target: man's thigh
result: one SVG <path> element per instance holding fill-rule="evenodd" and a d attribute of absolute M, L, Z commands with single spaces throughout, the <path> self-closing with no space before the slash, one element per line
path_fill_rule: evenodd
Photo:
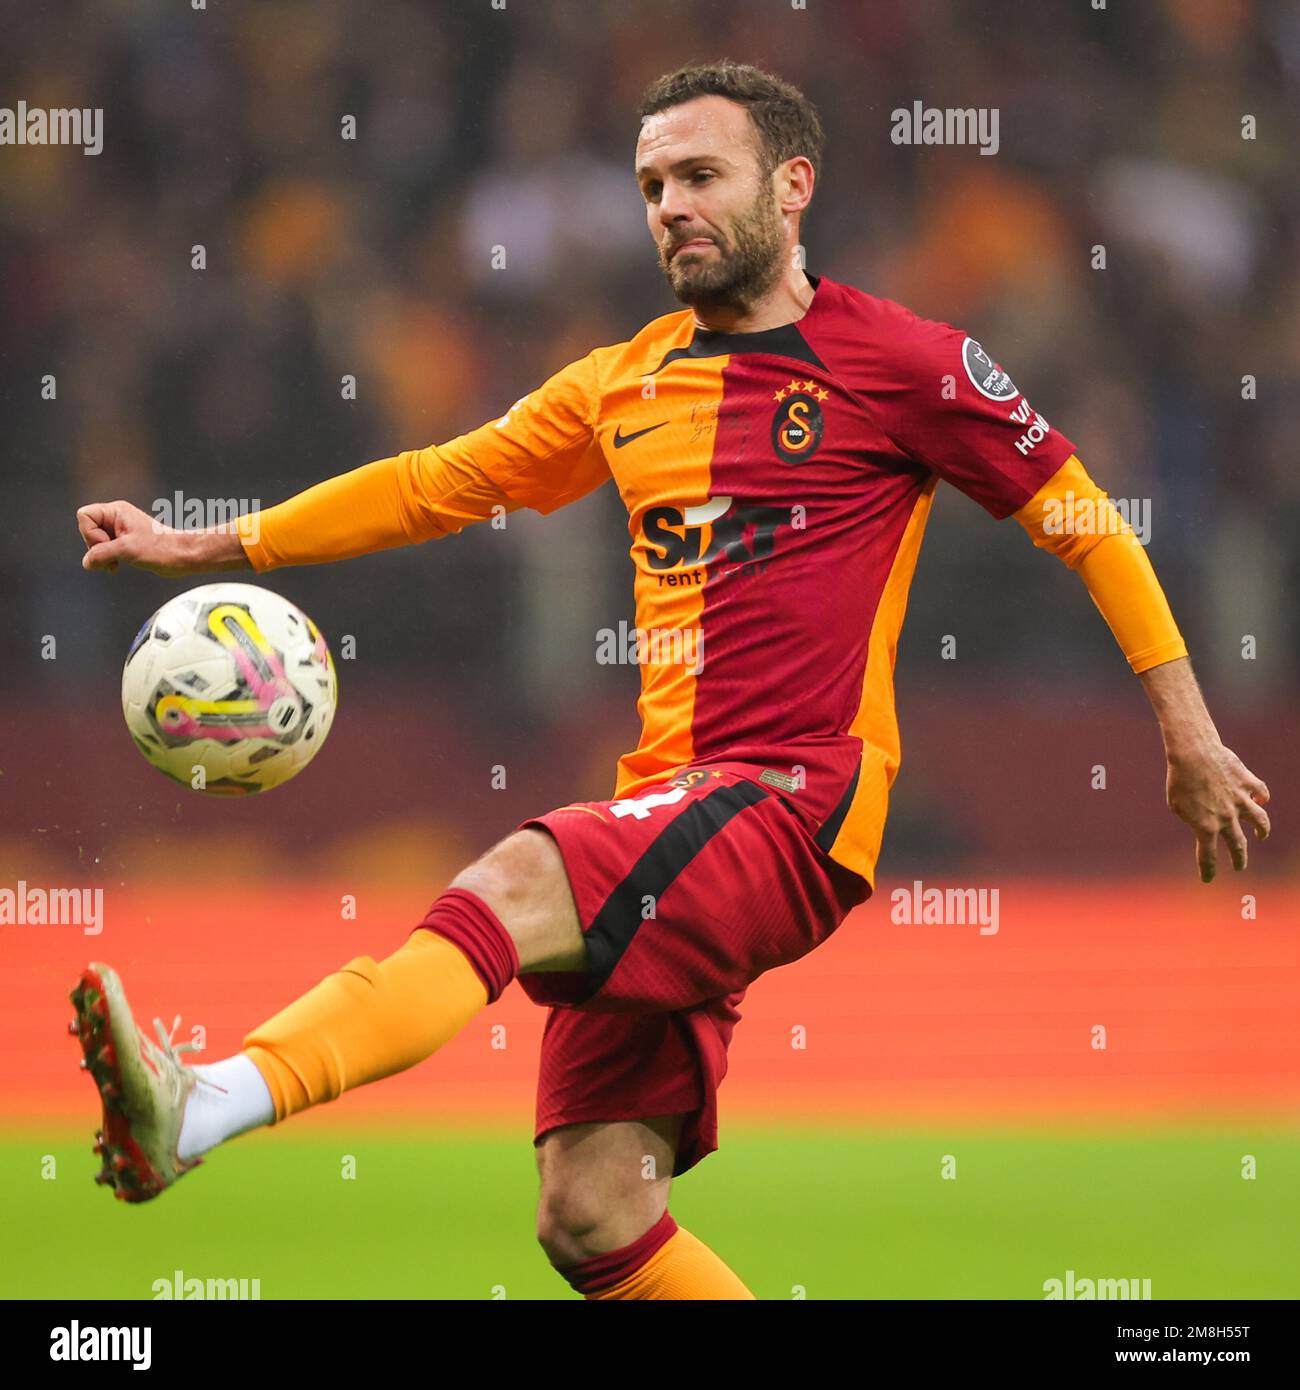
<path fill-rule="evenodd" d="M 718 1147 L 717 1090 L 727 1070 L 727 1052 L 743 991 L 689 1010 L 640 1014 L 597 1012 L 560 1006 L 549 1010 L 540 1049 L 535 1121 L 535 1143 L 541 1146 L 566 1127 L 584 1128 L 594 1123 L 638 1122 L 653 1116 L 680 1116 L 666 1168 L 661 1162 L 649 1176 L 655 1180 L 681 1175 Z"/>
<path fill-rule="evenodd" d="M 561 971 L 586 968 L 586 948 L 565 866 L 553 836 L 539 828 L 521 828 L 509 834 L 455 876 L 449 887 L 471 891 L 488 905 L 511 937 L 519 959 L 521 974 L 536 970 Z"/>
<path fill-rule="evenodd" d="M 799 958 L 825 939 L 868 890 L 864 880 L 832 861 L 816 842 L 808 822 L 777 795 L 725 767 L 692 770 L 632 798 L 571 804 L 520 826 L 552 834 L 562 856 L 587 954 L 581 970 L 538 970 L 521 977 L 521 985 L 535 1002 L 605 1012 L 686 1011 L 741 991 L 765 971 Z"/>

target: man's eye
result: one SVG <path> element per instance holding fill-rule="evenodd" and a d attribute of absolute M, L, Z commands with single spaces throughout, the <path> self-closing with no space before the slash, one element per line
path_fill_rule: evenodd
<path fill-rule="evenodd" d="M 648 203 L 654 203 L 660 199 L 662 192 L 662 185 L 658 182 L 652 182 L 644 185 L 642 190 L 644 199 Z M 714 171 L 706 170 L 696 170 L 687 177 L 692 184 L 698 184 L 712 180 L 716 176 Z"/>

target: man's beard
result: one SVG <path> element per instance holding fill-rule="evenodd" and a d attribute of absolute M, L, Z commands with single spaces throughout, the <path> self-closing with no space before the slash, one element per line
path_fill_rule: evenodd
<path fill-rule="evenodd" d="M 779 281 L 783 268 L 784 235 L 782 223 L 769 196 L 760 196 L 732 225 L 726 244 L 715 240 L 719 256 L 711 264 L 695 257 L 695 253 L 686 253 L 687 261 L 672 256 L 660 245 L 660 264 L 677 299 L 696 309 L 720 309 L 749 310 Z"/>

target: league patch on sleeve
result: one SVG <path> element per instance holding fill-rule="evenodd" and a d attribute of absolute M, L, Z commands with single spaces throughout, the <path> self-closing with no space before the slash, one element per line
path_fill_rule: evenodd
<path fill-rule="evenodd" d="M 1008 374 L 993 361 L 978 342 L 968 336 L 963 342 L 962 353 L 963 364 L 971 382 L 982 395 L 993 401 L 1007 401 L 1018 395 L 1018 391 Z"/>

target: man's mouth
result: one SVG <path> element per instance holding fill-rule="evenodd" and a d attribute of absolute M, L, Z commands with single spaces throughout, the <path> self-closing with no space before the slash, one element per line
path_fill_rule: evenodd
<path fill-rule="evenodd" d="M 715 244 L 711 239 L 701 238 L 695 238 L 674 247 L 670 253 L 670 260 L 685 251 L 699 251 Z"/>

